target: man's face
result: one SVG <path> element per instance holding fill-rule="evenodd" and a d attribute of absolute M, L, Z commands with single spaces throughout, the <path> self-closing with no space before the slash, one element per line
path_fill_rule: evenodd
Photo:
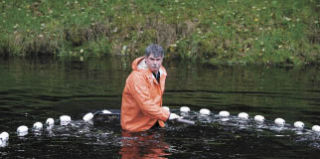
<path fill-rule="evenodd" d="M 156 73 L 159 71 L 161 64 L 162 66 L 163 56 L 153 57 L 155 56 L 151 53 L 148 57 L 145 57 L 145 60 L 148 67 L 152 72 Z"/>

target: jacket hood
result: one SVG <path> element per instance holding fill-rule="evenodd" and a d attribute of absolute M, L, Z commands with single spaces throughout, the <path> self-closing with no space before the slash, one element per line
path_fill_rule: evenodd
<path fill-rule="evenodd" d="M 145 56 L 143 56 L 136 58 L 132 63 L 132 70 L 137 71 L 146 71 L 151 73 L 151 72 L 148 67 L 146 63 L 145 62 Z M 165 68 L 161 65 L 160 69 L 159 70 L 161 76 L 164 75 L 166 76 L 167 75 L 166 72 Z"/>
<path fill-rule="evenodd" d="M 138 70 L 142 70 L 143 69 L 148 70 L 148 67 L 145 62 L 144 56 L 140 57 L 139 57 L 134 60 L 132 64 L 132 69 L 136 71 Z"/>

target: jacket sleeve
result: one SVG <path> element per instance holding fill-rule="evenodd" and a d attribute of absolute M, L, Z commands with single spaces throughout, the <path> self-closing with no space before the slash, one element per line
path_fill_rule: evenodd
<path fill-rule="evenodd" d="M 169 117 L 170 113 L 167 111 L 163 109 L 158 105 L 156 104 L 155 99 L 152 99 L 150 89 L 148 88 L 148 84 L 144 76 L 140 74 L 135 74 L 131 79 L 129 86 L 130 91 L 133 97 L 137 102 L 139 106 L 143 113 L 144 114 L 152 118 L 158 119 L 159 120 L 166 121 Z M 160 96 L 157 98 L 161 98 L 161 94 Z"/>

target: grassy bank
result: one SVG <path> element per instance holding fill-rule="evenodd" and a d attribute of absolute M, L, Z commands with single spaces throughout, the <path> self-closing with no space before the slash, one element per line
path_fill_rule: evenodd
<path fill-rule="evenodd" d="M 1 10 L 0 25 L 0 56 L 37 56 L 46 55 L 64 57 L 74 56 L 78 57 L 101 56 L 108 54 L 127 55 L 134 56 L 141 55 L 145 47 L 150 43 L 159 43 L 167 49 L 167 59 L 190 59 L 212 64 L 290 64 L 295 65 L 320 63 L 320 26 L 319 22 L 320 8 L 320 2 L 316 0 L 275 0 L 271 1 L 243 0 L 157 0 L 153 1 L 145 0 L 68 0 L 61 1 L 40 0 L 1 0 L 0 5 Z"/>

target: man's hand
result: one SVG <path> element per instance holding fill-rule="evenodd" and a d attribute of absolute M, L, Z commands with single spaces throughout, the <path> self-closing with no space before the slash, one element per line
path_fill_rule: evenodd
<path fill-rule="evenodd" d="M 163 106 L 162 109 L 167 110 L 169 112 L 170 112 L 170 108 L 166 106 Z"/>
<path fill-rule="evenodd" d="M 169 120 L 173 120 L 175 119 L 182 118 L 180 116 L 174 113 L 170 113 Z"/>

